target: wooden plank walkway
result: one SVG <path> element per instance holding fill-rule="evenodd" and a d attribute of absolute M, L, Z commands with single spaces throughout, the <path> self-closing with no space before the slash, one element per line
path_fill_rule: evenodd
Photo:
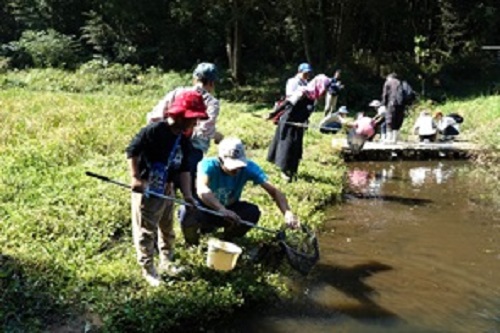
<path fill-rule="evenodd" d="M 473 154 L 482 150 L 478 146 L 470 142 L 464 141 L 433 143 L 409 142 L 402 141 L 394 144 L 389 144 L 378 142 L 366 142 L 363 148 L 359 154 L 354 154 L 349 147 L 345 138 L 332 138 L 332 146 L 340 151 L 345 160 L 390 160 L 394 159 L 413 160 L 442 159 L 467 159 Z"/>

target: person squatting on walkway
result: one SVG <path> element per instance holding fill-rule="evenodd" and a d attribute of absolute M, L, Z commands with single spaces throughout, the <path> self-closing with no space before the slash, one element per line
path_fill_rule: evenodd
<path fill-rule="evenodd" d="M 196 168 L 198 163 L 208 151 L 212 139 L 217 143 L 222 140 L 223 135 L 216 130 L 216 122 L 220 112 L 220 102 L 213 95 L 215 91 L 215 85 L 218 78 L 218 72 L 215 64 L 203 62 L 197 65 L 193 73 L 193 87 L 179 87 L 167 93 L 157 104 L 152 111 L 148 113 L 147 118 L 148 122 L 163 120 L 164 111 L 175 99 L 178 94 L 187 90 L 194 90 L 199 92 L 202 96 L 207 109 L 208 120 L 200 119 L 194 128 L 191 137 L 192 149 L 188 159 L 189 168 L 193 183 L 192 188 L 194 192 L 194 181 L 196 177 Z"/>
<path fill-rule="evenodd" d="M 319 74 L 304 87 L 299 87 L 292 95 L 287 97 L 285 102 L 282 106 L 285 110 L 278 122 L 274 136 L 268 151 L 267 161 L 275 164 L 282 170 L 282 177 L 291 182 L 296 176 L 301 158 L 302 159 L 304 127 L 296 126 L 289 124 L 293 122 L 306 124 L 312 112 L 314 111 L 315 101 L 324 96 L 331 82 L 330 78 L 323 74 Z"/>
<path fill-rule="evenodd" d="M 223 217 L 197 210 L 186 211 L 184 206 L 180 213 L 181 227 L 187 244 L 197 245 L 199 241 L 200 235 L 205 233 L 212 232 L 221 227 L 224 228 L 223 239 L 229 241 L 239 237 L 243 237 L 252 227 L 238 222 L 242 220 L 255 224 L 259 221 L 261 213 L 257 205 L 240 200 L 242 192 L 247 182 L 251 181 L 256 185 L 260 185 L 272 198 L 284 216 L 285 224 L 289 227 L 294 228 L 299 226 L 298 220 L 291 210 L 284 194 L 268 181 L 268 177 L 259 165 L 246 158 L 244 146 L 239 138 L 225 138 L 220 143 L 218 149 L 218 157 L 209 157 L 202 160 L 198 166 L 196 185 L 198 197 L 202 206 L 221 213 Z"/>
<path fill-rule="evenodd" d="M 145 196 L 141 192 L 145 190 L 170 196 L 174 194 L 172 181 L 176 173 L 180 173 L 180 188 L 185 201 L 194 204 L 191 188 L 191 177 L 189 172 L 188 161 L 190 150 L 189 139 L 183 134 L 192 130 L 198 119 L 207 119 L 206 108 L 201 94 L 197 91 L 187 90 L 178 94 L 173 102 L 164 111 L 165 120 L 151 123 L 141 129 L 132 140 L 126 150 L 130 171 L 132 192 L 131 203 L 133 238 L 137 254 L 137 260 L 142 269 L 143 276 L 151 286 L 158 286 L 161 282 L 154 264 L 154 244 L 157 236 L 160 259 L 159 269 L 171 275 L 176 275 L 180 271 L 173 263 L 175 233 L 173 229 L 173 201 L 161 199 L 150 194 Z"/>
<path fill-rule="evenodd" d="M 434 142 L 436 139 L 437 129 L 437 125 L 432 116 L 430 110 L 423 110 L 420 114 L 415 123 L 413 127 L 413 131 L 415 135 L 418 135 L 420 142 Z"/>

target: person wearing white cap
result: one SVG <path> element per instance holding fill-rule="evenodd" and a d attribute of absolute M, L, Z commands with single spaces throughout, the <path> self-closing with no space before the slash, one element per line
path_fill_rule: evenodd
<path fill-rule="evenodd" d="M 225 138 L 220 143 L 218 149 L 218 157 L 206 157 L 198 165 L 196 185 L 198 197 L 202 206 L 221 213 L 222 217 L 197 210 L 191 213 L 180 212 L 181 227 L 187 244 L 198 244 L 200 234 L 210 232 L 220 227 L 224 228 L 224 240 L 230 240 L 243 236 L 249 231 L 250 227 L 238 222 L 242 220 L 257 224 L 261 214 L 257 205 L 240 200 L 242 192 L 247 182 L 251 181 L 256 185 L 260 185 L 272 198 L 284 216 L 285 224 L 292 228 L 298 227 L 299 223 L 297 218 L 292 212 L 285 195 L 269 181 L 267 176 L 260 166 L 251 160 L 246 158 L 244 145 L 239 138 Z"/>
<path fill-rule="evenodd" d="M 312 73 L 312 68 L 310 64 L 306 63 L 301 63 L 298 68 L 297 74 L 291 78 L 287 80 L 286 89 L 286 95 L 287 97 L 291 95 L 300 87 L 306 86 L 309 81 L 310 74 Z"/>
<path fill-rule="evenodd" d="M 341 130 L 343 126 L 349 126 L 349 121 L 347 117 L 346 117 L 349 112 L 346 106 L 341 106 L 336 113 L 331 113 L 326 116 L 321 120 L 319 125 L 321 129 L 319 130 L 323 133 L 329 133 L 334 134 Z M 324 129 L 322 128 L 327 128 L 332 129 L 329 131 Z"/>
<path fill-rule="evenodd" d="M 387 137 L 387 131 L 385 117 L 387 110 L 387 108 L 383 105 L 382 105 L 381 101 L 377 100 L 374 100 L 370 102 L 369 106 L 373 108 L 377 111 L 377 116 L 381 118 L 382 119 L 380 123 L 380 141 L 382 142 L 386 141 Z"/>

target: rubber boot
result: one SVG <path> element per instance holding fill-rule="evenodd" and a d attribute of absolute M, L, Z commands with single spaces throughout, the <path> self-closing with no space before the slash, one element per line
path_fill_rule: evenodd
<path fill-rule="evenodd" d="M 397 142 L 399 139 L 399 130 L 393 130 L 392 133 L 391 143 L 397 143 Z"/>
<path fill-rule="evenodd" d="M 384 143 L 389 144 L 393 143 L 392 139 L 393 135 L 393 134 L 392 130 L 388 130 L 385 137 Z"/>

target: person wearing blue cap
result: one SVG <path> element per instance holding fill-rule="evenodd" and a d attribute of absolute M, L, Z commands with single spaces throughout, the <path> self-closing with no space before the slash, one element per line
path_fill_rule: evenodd
<path fill-rule="evenodd" d="M 306 86 L 309 80 L 310 76 L 312 72 L 312 68 L 310 64 L 306 63 L 301 63 L 298 68 L 298 70 L 297 74 L 293 77 L 287 80 L 286 89 L 286 97 L 290 96 L 296 91 L 298 87 L 302 86 Z"/>
<path fill-rule="evenodd" d="M 215 88 L 215 84 L 218 78 L 218 72 L 216 67 L 213 63 L 203 62 L 196 66 L 193 72 L 193 87 L 180 87 L 173 90 L 168 93 L 164 97 L 147 116 L 148 122 L 161 121 L 163 116 L 163 110 L 167 108 L 175 99 L 178 94 L 186 90 L 194 90 L 199 92 L 203 97 L 204 102 L 207 108 L 208 119 L 204 120 L 199 120 L 197 124 L 194 128 L 191 136 L 192 150 L 189 159 L 189 167 L 193 181 L 196 177 L 196 168 L 199 161 L 201 160 L 208 150 L 212 139 L 217 143 L 223 139 L 223 135 L 216 130 L 216 123 L 220 110 L 219 100 L 214 97 Z M 193 191 L 194 189 L 194 181 L 193 183 Z"/>

